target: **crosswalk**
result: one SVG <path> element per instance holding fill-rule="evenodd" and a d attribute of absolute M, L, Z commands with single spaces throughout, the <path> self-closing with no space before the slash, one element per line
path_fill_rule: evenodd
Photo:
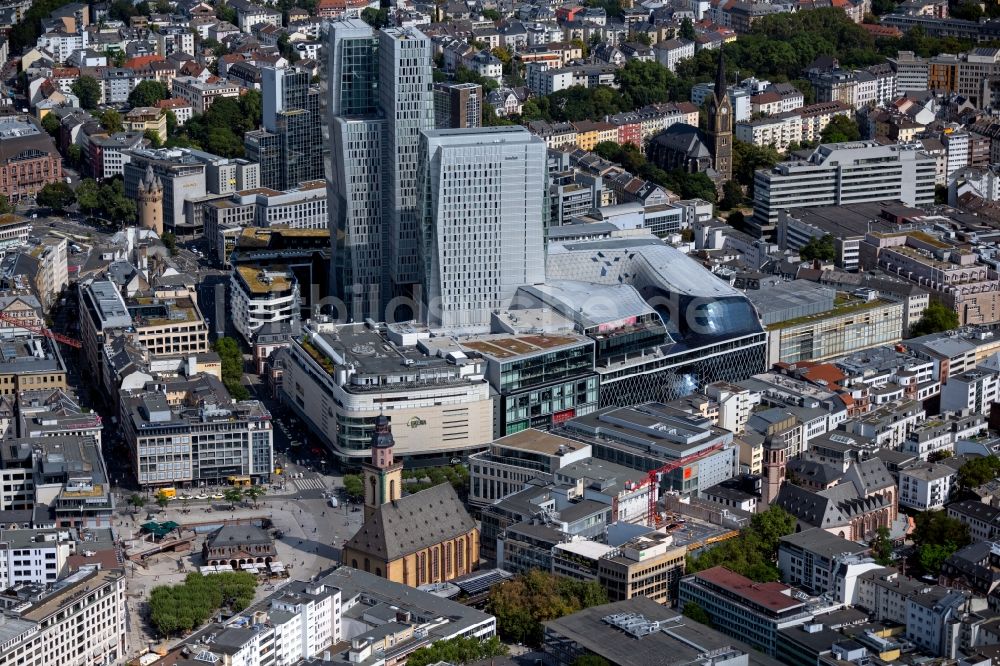
<path fill-rule="evenodd" d="M 326 488 L 321 478 L 313 478 L 305 478 L 292 480 L 292 482 L 298 490 L 302 491 L 307 490 L 325 490 Z"/>

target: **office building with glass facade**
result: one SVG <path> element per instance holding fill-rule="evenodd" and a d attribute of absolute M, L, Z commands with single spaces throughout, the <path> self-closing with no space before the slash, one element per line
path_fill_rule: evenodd
<path fill-rule="evenodd" d="M 594 368 L 594 342 L 586 336 L 567 332 L 556 335 L 486 335 L 459 339 L 458 343 L 468 354 L 480 357 L 486 361 L 486 377 L 498 395 L 495 436 L 500 437 L 531 428 L 544 430 L 579 414 L 587 414 L 597 409 L 599 404 L 599 380 Z"/>
<path fill-rule="evenodd" d="M 385 160 L 382 175 L 383 224 L 388 226 L 388 271 L 393 296 L 411 295 L 414 285 L 419 281 L 418 236 L 419 223 L 417 177 L 421 132 L 434 129 L 434 110 L 431 41 L 418 30 L 409 28 L 391 28 L 378 32 L 378 50 L 379 70 L 378 87 L 380 112 L 386 121 L 384 139 Z"/>
<path fill-rule="evenodd" d="M 688 394 L 714 381 L 737 381 L 765 370 L 766 334 L 746 296 L 679 251 L 651 236 L 548 244 L 545 285 L 522 286 L 515 297 L 512 312 L 522 308 L 549 308 L 574 322 L 577 329 L 595 340 L 595 368 L 600 377 L 601 406 L 632 405 L 652 401 L 669 401 Z"/>
<path fill-rule="evenodd" d="M 264 66 L 261 71 L 261 86 L 263 109 L 263 129 L 246 134 L 245 147 L 248 158 L 261 164 L 261 186 L 282 191 L 305 182 L 324 178 L 323 145 L 320 106 L 321 94 L 318 86 L 313 86 L 308 73 Z"/>

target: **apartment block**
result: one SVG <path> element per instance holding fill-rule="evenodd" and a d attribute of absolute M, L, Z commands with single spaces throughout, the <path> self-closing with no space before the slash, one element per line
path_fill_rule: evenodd
<path fill-rule="evenodd" d="M 956 485 L 957 470 L 947 465 L 926 462 L 919 465 L 901 469 L 899 473 L 899 504 L 919 511 L 939 510 L 943 509 Z"/>
<path fill-rule="evenodd" d="M 234 326 L 247 342 L 252 344 L 256 333 L 264 324 L 298 321 L 300 313 L 300 297 L 299 286 L 294 274 L 287 270 L 245 264 L 234 267 L 229 289 L 232 322 Z"/>
<path fill-rule="evenodd" d="M 836 592 L 838 571 L 841 557 L 861 555 L 868 551 L 868 547 L 818 528 L 814 528 L 781 537 L 778 550 L 778 566 L 781 571 L 781 580 L 788 584 L 803 588 L 817 595 Z"/>
<path fill-rule="evenodd" d="M 171 90 L 174 97 L 182 99 L 191 105 L 193 113 L 204 113 L 219 98 L 239 98 L 240 90 L 239 85 L 227 81 L 223 79 L 212 82 L 205 82 L 195 77 L 189 76 L 183 76 L 172 79 Z"/>
<path fill-rule="evenodd" d="M 1000 292 L 997 288 L 998 280 L 985 263 L 979 263 L 977 255 L 968 248 L 957 245 L 924 232 L 908 232 L 886 233 L 873 232 L 866 235 L 860 249 L 861 266 L 870 269 L 881 269 L 908 281 L 930 292 L 935 300 L 954 310 L 961 325 L 979 324 L 1000 320 Z"/>
<path fill-rule="evenodd" d="M 434 95 L 435 129 L 474 128 L 482 126 L 482 118 L 484 99 L 484 93 L 482 88 L 479 84 L 471 83 L 434 83 L 433 91 Z"/>

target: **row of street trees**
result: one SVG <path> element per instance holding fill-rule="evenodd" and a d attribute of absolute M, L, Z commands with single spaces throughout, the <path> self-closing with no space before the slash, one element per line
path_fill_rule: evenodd
<path fill-rule="evenodd" d="M 234 487 L 226 489 L 223 493 L 223 498 L 230 503 L 231 508 L 235 508 L 235 505 L 246 500 L 251 502 L 256 509 L 259 499 L 265 495 L 267 491 L 266 486 L 258 484 L 244 487 Z M 147 504 L 147 499 L 141 494 L 135 493 L 127 500 L 136 512 L 140 510 Z M 154 500 L 160 508 L 165 508 L 173 501 L 165 491 L 161 490 L 156 493 Z M 186 505 L 191 497 L 181 497 L 180 501 Z"/>

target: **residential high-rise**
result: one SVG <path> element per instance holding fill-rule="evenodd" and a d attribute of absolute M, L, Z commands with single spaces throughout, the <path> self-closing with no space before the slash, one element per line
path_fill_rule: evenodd
<path fill-rule="evenodd" d="M 382 191 L 382 153 L 386 122 L 379 117 L 378 78 L 378 41 L 372 27 L 359 19 L 331 21 L 327 34 L 327 116 L 329 120 L 329 139 L 331 148 L 328 204 L 333 252 L 331 283 L 333 294 L 343 301 L 349 312 L 339 313 L 358 321 L 368 317 L 381 319 L 381 305 L 388 290 L 383 263 L 386 229 L 383 224 Z"/>
<path fill-rule="evenodd" d="M 319 88 L 311 85 L 309 73 L 269 67 L 261 69 L 261 79 L 263 110 L 263 129 L 246 134 L 245 146 L 248 157 L 261 165 L 261 186 L 281 190 L 290 189 L 304 182 L 323 178 L 322 133 Z"/>
<path fill-rule="evenodd" d="M 452 83 L 443 82 L 434 84 L 433 91 L 435 118 L 435 125 L 436 129 L 461 128 L 473 128 L 482 126 L 482 110 L 484 99 L 484 93 L 481 85 L 474 83 Z"/>
<path fill-rule="evenodd" d="M 421 131 L 434 129 L 434 111 L 431 41 L 417 29 L 394 29 L 380 30 L 378 50 L 379 70 L 378 88 L 380 112 L 386 122 L 383 140 L 385 161 L 382 173 L 383 224 L 388 226 L 388 267 L 392 296 L 409 296 L 419 279 L 418 244 L 418 215 L 417 174 Z"/>
<path fill-rule="evenodd" d="M 492 310 L 506 308 L 518 287 L 545 281 L 544 228 L 546 148 L 544 142 L 521 127 L 512 126 L 474 129 L 430 130 L 422 134 L 420 157 L 421 237 L 423 319 L 434 328 L 475 328 L 489 325 Z"/>

